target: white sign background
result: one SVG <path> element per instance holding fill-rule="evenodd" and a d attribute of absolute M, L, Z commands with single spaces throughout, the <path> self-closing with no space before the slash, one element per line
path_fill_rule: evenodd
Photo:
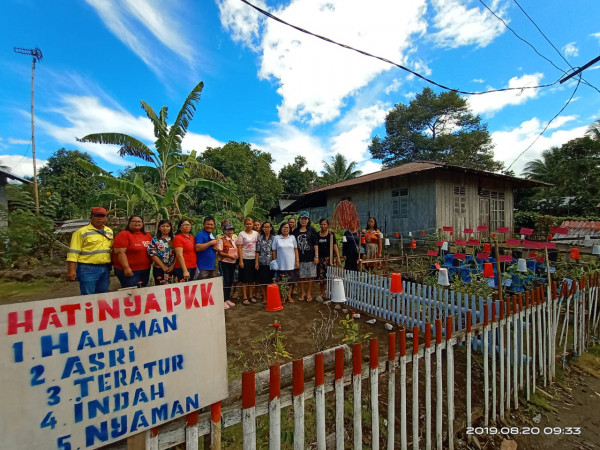
<path fill-rule="evenodd" d="M 84 296 L 56 299 L 0 306 L 0 447 L 5 448 L 55 448 L 60 449 L 95 448 L 140 432 L 226 398 L 228 394 L 224 312 L 221 277 L 206 280 Z"/>

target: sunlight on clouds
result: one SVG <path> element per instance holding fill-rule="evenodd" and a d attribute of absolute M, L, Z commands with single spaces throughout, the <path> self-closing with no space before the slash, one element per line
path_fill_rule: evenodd
<path fill-rule="evenodd" d="M 363 109 L 356 111 L 352 111 L 343 118 L 340 122 L 345 130 L 338 135 L 331 138 L 332 146 L 332 150 L 329 156 L 339 153 L 343 155 L 350 161 L 362 162 L 371 158 L 368 147 L 371 141 L 371 137 L 373 129 L 383 124 L 389 108 L 385 105 L 379 104 Z"/>
<path fill-rule="evenodd" d="M 257 50 L 258 48 L 260 25 L 260 21 L 262 17 L 259 12 L 238 0 L 217 0 L 220 16 L 221 23 L 225 29 L 230 31 L 232 39 L 235 41 L 241 42 L 253 50 Z M 252 3 L 265 10 L 266 6 L 262 0 L 256 0 Z"/>
<path fill-rule="evenodd" d="M 260 78 L 276 80 L 279 85 L 278 92 L 282 97 L 282 102 L 278 109 L 281 123 L 288 123 L 298 120 L 315 125 L 330 121 L 338 117 L 347 97 L 355 94 L 382 72 L 390 70 L 392 66 L 324 42 L 273 21 L 266 21 L 262 38 L 262 59 L 259 74 Z M 402 2 L 387 0 L 367 4 L 358 0 L 331 0 L 326 2 L 321 0 L 292 0 L 290 4 L 272 12 L 284 20 L 344 43 L 401 63 L 406 63 L 404 56 L 411 44 L 410 36 L 425 33 L 426 25 L 423 16 L 426 10 L 426 0 L 413 0 Z M 235 13 L 229 2 L 224 1 L 219 4 L 223 7 L 222 18 Z M 256 26 L 254 18 L 250 18 L 238 26 L 238 31 L 246 28 L 254 30 Z"/>
<path fill-rule="evenodd" d="M 10 173 L 22 177 L 33 177 L 33 159 L 30 157 L 26 157 L 19 155 L 9 155 L 5 154 L 0 156 L 0 166 L 4 166 L 8 167 Z M 37 170 L 46 165 L 48 161 L 36 159 Z"/>
<path fill-rule="evenodd" d="M 177 3 L 169 3 L 168 9 L 163 3 L 156 0 L 128 0 L 124 1 L 110 0 L 86 0 L 89 5 L 93 7 L 111 32 L 137 55 L 152 71 L 159 75 L 169 68 L 165 56 L 157 49 L 156 40 L 187 62 L 188 66 L 193 66 L 195 57 L 194 47 L 187 40 L 183 33 L 182 20 L 168 15 L 176 10 Z"/>
<path fill-rule="evenodd" d="M 293 126 L 289 125 L 273 124 L 273 128 L 268 131 L 264 138 L 253 146 L 259 150 L 270 153 L 274 160 L 272 167 L 277 174 L 284 165 L 293 163 L 296 156 L 304 156 L 307 160 L 308 166 L 311 170 L 320 171 L 322 168 L 321 160 L 325 159 L 327 152 L 325 148 L 319 139 Z"/>
<path fill-rule="evenodd" d="M 22 139 L 8 138 L 8 143 L 11 144 L 22 144 L 24 145 L 31 144 L 31 141 L 29 140 Z"/>
<path fill-rule="evenodd" d="M 492 133 L 492 139 L 495 146 L 494 152 L 496 159 L 504 162 L 506 167 L 510 165 L 520 153 L 528 147 L 540 133 L 546 124 L 541 122 L 536 117 L 530 120 L 524 122 L 519 126 L 509 131 L 500 131 Z M 587 130 L 587 126 L 583 126 L 567 130 L 558 130 L 550 134 L 546 134 L 538 139 L 536 143 L 513 164 L 511 168 L 519 176 L 522 172 L 525 165 L 530 161 L 540 158 L 543 151 L 549 149 L 554 146 L 559 146 L 572 139 L 583 136 Z M 569 119 L 569 116 L 563 119 Z"/>
<path fill-rule="evenodd" d="M 434 40 L 439 46 L 454 48 L 466 45 L 476 45 L 484 48 L 505 31 L 503 24 L 483 7 L 476 7 L 468 9 L 461 0 L 432 0 L 436 13 L 434 20 L 434 27 L 440 30 L 432 36 Z M 505 7 L 500 7 L 500 0 L 495 0 L 488 6 L 502 18 Z"/>
<path fill-rule="evenodd" d="M 538 88 L 521 90 L 494 92 L 481 95 L 473 95 L 468 98 L 468 104 L 473 113 L 478 114 L 485 114 L 489 116 L 508 105 L 518 105 L 523 103 L 532 98 L 536 98 L 539 92 Z M 543 74 L 539 73 L 527 74 L 520 77 L 514 77 L 509 80 L 508 88 L 535 86 L 540 84 Z"/>

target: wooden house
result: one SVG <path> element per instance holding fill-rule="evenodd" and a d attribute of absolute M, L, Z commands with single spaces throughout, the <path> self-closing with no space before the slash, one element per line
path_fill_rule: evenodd
<path fill-rule="evenodd" d="M 404 235 L 424 230 L 429 233 L 446 226 L 452 226 L 455 231 L 455 238 L 464 238 L 463 229 L 486 225 L 493 231 L 500 227 L 510 227 L 513 232 L 514 209 L 513 192 L 515 188 L 542 186 L 547 184 L 531 180 L 466 168 L 439 162 L 412 162 L 307 192 L 289 207 L 288 211 L 308 210 L 312 221 L 316 221 L 322 217 L 331 218 L 336 205 L 343 200 L 349 200 L 355 205 L 359 213 L 361 227 L 365 226 L 368 216 L 375 217 L 381 230 L 386 234 L 399 232 Z"/>
<path fill-rule="evenodd" d="M 10 172 L 0 167 L 0 227 L 6 227 L 8 223 L 7 219 L 8 205 L 8 200 L 6 192 L 6 186 L 10 180 L 16 181 L 29 184 L 33 182 L 13 174 Z"/>

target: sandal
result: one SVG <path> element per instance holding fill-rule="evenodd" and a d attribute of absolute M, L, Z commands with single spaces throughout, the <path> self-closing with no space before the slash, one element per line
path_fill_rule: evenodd
<path fill-rule="evenodd" d="M 244 299 L 242 302 L 243 305 L 246 306 L 250 306 L 251 304 L 249 300 L 248 299 Z"/>
<path fill-rule="evenodd" d="M 294 301 L 292 297 L 290 297 L 287 299 L 287 303 L 294 303 Z"/>
<path fill-rule="evenodd" d="M 230 300 L 227 300 L 225 303 L 230 307 L 235 307 L 236 305 L 235 303 Z"/>
<path fill-rule="evenodd" d="M 248 300 L 251 302 L 255 304 L 257 303 L 257 300 L 253 297 L 252 297 Z"/>
<path fill-rule="evenodd" d="M 298 301 L 304 301 L 304 297 L 303 296 L 299 296 L 298 299 Z"/>
<path fill-rule="evenodd" d="M 313 300 L 313 298 L 311 297 L 307 297 L 306 300 L 306 302 L 312 302 Z"/>
<path fill-rule="evenodd" d="M 224 303 L 224 309 L 226 310 L 230 308 L 230 306 L 226 303 Z"/>

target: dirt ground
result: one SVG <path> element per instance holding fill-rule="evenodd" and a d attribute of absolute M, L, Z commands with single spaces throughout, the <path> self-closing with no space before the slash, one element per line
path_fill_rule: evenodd
<path fill-rule="evenodd" d="M 508 416 L 505 423 L 497 426 L 528 427 L 538 427 L 541 431 L 538 436 L 500 435 L 493 436 L 481 434 L 473 442 L 466 444 L 464 430 L 457 430 L 456 448 L 489 449 L 600 449 L 600 415 L 597 410 L 600 399 L 600 346 L 596 346 L 592 352 L 572 361 L 567 370 L 559 374 L 557 383 L 543 389 L 536 398 L 538 405 L 521 403 L 521 408 Z M 276 312 L 267 312 L 260 300 L 254 305 L 244 306 L 240 303 L 225 312 L 230 380 L 239 378 L 244 370 L 253 369 L 258 372 L 267 368 L 270 362 L 264 355 L 264 338 L 273 331 L 273 322 L 280 323 L 285 348 L 290 357 L 280 362 L 284 362 L 314 353 L 318 350 L 313 337 L 312 328 L 330 322 L 330 313 L 334 320 L 332 337 L 326 345 L 330 347 L 340 344 L 343 337 L 338 321 L 346 315 L 341 308 L 336 310 L 331 306 L 314 301 L 310 303 L 304 302 L 285 303 L 283 310 Z M 79 295 L 78 283 L 59 279 L 43 279 L 24 283 L 0 280 L 0 304 Z M 380 356 L 386 355 L 388 331 L 384 327 L 384 322 L 379 320 L 373 325 L 365 323 L 369 316 L 363 315 L 358 321 L 361 333 L 370 333 L 379 339 Z M 464 371 L 460 348 L 457 348 L 456 357 L 455 403 L 458 409 L 463 402 L 464 389 L 457 386 L 464 386 Z M 579 427 L 581 435 L 557 435 L 547 427 Z M 483 388 L 477 384 L 477 369 L 474 365 L 474 395 L 473 402 L 477 401 L 475 393 Z M 115 290 L 120 286 L 115 277 L 111 277 L 111 290 Z M 368 361 L 368 343 L 363 348 L 363 359 Z M 314 285 L 313 298 L 318 294 L 318 288 Z M 465 413 L 457 411 L 457 418 Z"/>

